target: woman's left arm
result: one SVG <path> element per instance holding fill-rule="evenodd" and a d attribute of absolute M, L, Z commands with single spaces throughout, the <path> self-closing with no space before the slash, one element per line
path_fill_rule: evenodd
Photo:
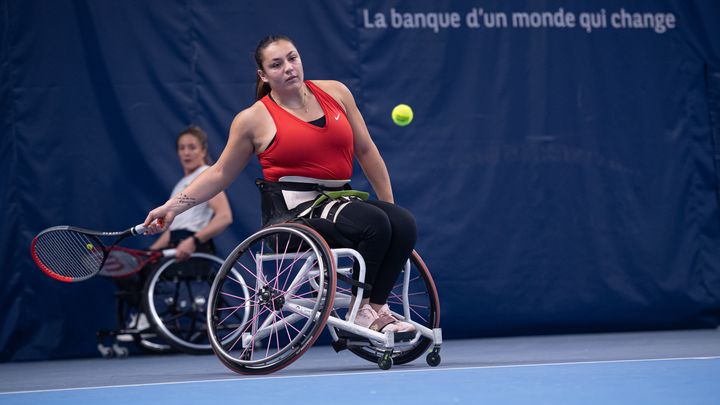
<path fill-rule="evenodd" d="M 335 92 L 341 103 L 345 108 L 347 116 L 353 132 L 354 146 L 354 153 L 364 173 L 376 194 L 379 200 L 394 203 L 392 188 L 388 171 L 384 161 L 370 135 L 364 120 L 356 104 L 353 96 L 349 89 L 343 84 L 339 82 L 332 82 Z"/>
<path fill-rule="evenodd" d="M 195 238 L 199 239 L 203 243 L 222 233 L 232 222 L 232 212 L 225 192 L 220 192 L 208 201 L 208 205 L 214 212 L 213 216 L 206 226 L 201 229 L 194 234 Z M 176 248 L 178 261 L 184 260 L 197 250 L 197 246 L 193 237 L 190 237 L 183 240 Z"/>

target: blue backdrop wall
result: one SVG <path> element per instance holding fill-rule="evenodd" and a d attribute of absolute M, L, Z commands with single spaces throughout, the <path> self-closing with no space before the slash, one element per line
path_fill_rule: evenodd
<path fill-rule="evenodd" d="M 71 285 L 48 279 L 34 266 L 29 255 L 30 240 L 42 228 L 62 224 L 112 230 L 142 222 L 148 210 L 164 202 L 181 172 L 174 150 L 176 132 L 192 122 L 209 131 L 212 154 L 219 156 L 233 115 L 253 102 L 255 70 L 252 54 L 259 38 L 276 31 L 293 37 L 301 53 L 307 79 L 339 79 L 353 91 L 372 135 L 388 164 L 397 200 L 417 215 L 420 237 L 418 248 L 433 272 L 441 297 L 445 338 L 677 328 L 714 327 L 720 322 L 720 220 L 718 209 L 718 143 L 720 139 L 720 7 L 718 1 L 352 1 L 208 1 L 0 0 L 0 224 L 0 361 L 94 356 L 96 329 L 113 326 L 113 284 L 101 277 Z M 252 180 L 261 175 L 256 161 L 227 190 L 236 221 L 218 241 L 223 253 L 259 227 L 259 198 Z M 399 102 L 412 105 L 416 115 L 410 127 L 396 127 L 390 120 L 390 109 Z M 368 188 L 359 170 L 355 170 L 354 187 Z M 129 246 L 148 245 L 141 238 Z"/>

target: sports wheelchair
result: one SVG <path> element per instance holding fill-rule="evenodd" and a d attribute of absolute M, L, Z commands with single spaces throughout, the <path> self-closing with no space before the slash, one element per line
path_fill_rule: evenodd
<path fill-rule="evenodd" d="M 119 289 L 115 292 L 117 329 L 97 331 L 98 349 L 103 357 L 128 357 L 129 349 L 122 344 L 129 341 L 144 352 L 159 353 L 178 351 L 193 354 L 213 353 L 207 337 L 206 314 L 210 287 L 223 263 L 219 257 L 205 253 L 193 253 L 187 261 L 178 262 L 175 258 L 175 248 L 161 251 L 149 251 L 116 247 L 109 251 L 109 255 L 99 275 L 114 278 Z"/>
<path fill-rule="evenodd" d="M 332 339 L 332 346 L 337 351 L 348 350 L 366 360 L 377 363 L 381 369 L 388 370 L 394 365 L 411 362 L 427 352 L 426 361 L 431 366 L 439 365 L 442 340 L 439 299 L 432 277 L 419 255 L 413 251 L 387 302 L 397 318 L 414 324 L 416 332 L 403 333 L 379 332 L 356 325 L 354 321 L 360 306 L 359 299 L 347 310 L 351 300 L 351 290 L 355 285 L 359 298 L 368 285 L 364 284 L 365 262 L 358 252 L 352 249 L 331 249 L 321 235 L 311 228 L 299 223 L 283 223 L 266 227 L 246 239 L 233 250 L 220 269 L 210 289 L 207 321 L 210 345 L 221 362 L 233 371 L 243 374 L 265 374 L 280 370 L 298 359 L 316 340 L 326 326 Z M 353 266 L 358 266 L 360 276 L 358 282 L 352 279 Z"/>

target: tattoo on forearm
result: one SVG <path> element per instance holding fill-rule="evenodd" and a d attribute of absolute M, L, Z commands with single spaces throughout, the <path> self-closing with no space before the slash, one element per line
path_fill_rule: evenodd
<path fill-rule="evenodd" d="M 183 193 L 179 193 L 179 194 L 175 196 L 175 202 L 174 204 L 179 207 L 186 208 L 192 207 L 192 206 L 196 205 L 197 199 L 195 198 L 190 197 Z"/>

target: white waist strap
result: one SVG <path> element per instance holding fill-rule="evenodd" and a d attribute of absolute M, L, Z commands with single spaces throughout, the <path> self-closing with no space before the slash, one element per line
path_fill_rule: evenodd
<path fill-rule="evenodd" d="M 313 200 L 320 194 L 318 191 L 300 191 L 282 190 L 282 194 L 285 201 L 286 207 L 290 210 L 305 202 Z M 343 186 L 349 182 L 349 180 L 331 180 L 317 179 L 299 176 L 283 176 L 278 180 L 282 182 L 290 182 L 312 184 L 317 184 L 326 187 L 338 188 Z"/>

